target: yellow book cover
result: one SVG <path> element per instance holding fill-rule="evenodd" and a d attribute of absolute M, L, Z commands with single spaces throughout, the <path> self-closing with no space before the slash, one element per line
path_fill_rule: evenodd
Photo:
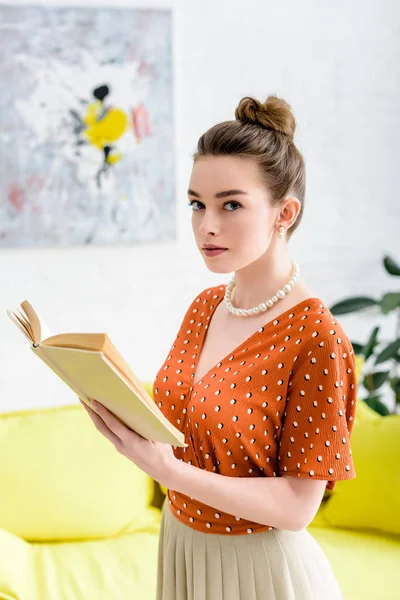
<path fill-rule="evenodd" d="M 130 428 L 146 439 L 170 444 L 176 447 L 188 447 L 184 440 L 184 434 L 179 430 L 165 417 L 151 397 L 142 383 L 136 376 L 105 333 L 65 333 L 43 338 L 44 331 L 47 329 L 37 313 L 26 299 L 20 304 L 20 308 L 14 311 L 7 310 L 8 316 L 29 341 L 32 351 L 44 362 L 85 402 L 90 406 L 88 399 L 96 399 Z"/>

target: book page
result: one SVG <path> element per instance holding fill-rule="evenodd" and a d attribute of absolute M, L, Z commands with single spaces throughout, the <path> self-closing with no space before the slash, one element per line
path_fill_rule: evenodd
<path fill-rule="evenodd" d="M 29 324 L 26 323 L 24 318 L 21 317 L 20 314 L 10 310 L 7 310 L 7 314 L 12 321 L 28 340 L 31 344 L 33 343 L 32 332 L 30 331 Z"/>
<path fill-rule="evenodd" d="M 29 301 L 25 300 L 21 303 L 21 307 L 25 313 L 28 317 L 32 328 L 35 335 L 35 343 L 39 343 L 42 341 L 52 336 L 49 329 L 36 309 L 35 310 Z"/>
<path fill-rule="evenodd" d="M 35 311 L 31 305 L 26 299 L 20 305 L 21 309 L 21 313 L 29 324 L 29 327 L 32 332 L 32 336 L 34 344 L 40 343 L 41 339 L 41 330 L 40 321 Z"/>
<path fill-rule="evenodd" d="M 41 341 L 43 341 L 49 338 L 53 335 L 50 331 L 46 324 L 40 316 L 41 332 Z"/>

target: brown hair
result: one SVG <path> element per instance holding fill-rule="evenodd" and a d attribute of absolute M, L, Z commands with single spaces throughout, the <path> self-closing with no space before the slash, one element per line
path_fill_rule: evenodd
<path fill-rule="evenodd" d="M 271 195 L 273 208 L 282 205 L 287 195 L 294 195 L 301 203 L 301 207 L 295 223 L 288 229 L 287 234 L 288 240 L 299 224 L 302 217 L 304 205 L 306 181 L 304 160 L 301 154 L 294 144 L 293 139 L 296 126 L 296 122 L 290 106 L 286 101 L 274 95 L 269 95 L 263 104 L 251 97 L 245 97 L 241 99 L 235 111 L 235 120 L 220 122 L 209 129 L 198 139 L 197 150 L 193 156 L 194 162 L 202 156 L 235 156 L 251 158 L 257 161 L 262 178 Z"/>

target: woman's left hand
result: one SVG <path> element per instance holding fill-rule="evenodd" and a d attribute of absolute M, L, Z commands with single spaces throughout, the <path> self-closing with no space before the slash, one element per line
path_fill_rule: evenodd
<path fill-rule="evenodd" d="M 169 488 L 171 484 L 171 479 L 178 460 L 175 456 L 171 445 L 165 443 L 150 441 L 142 437 L 127 426 L 100 403 L 90 399 L 91 404 L 91 408 L 79 397 L 80 402 L 88 413 L 96 428 L 114 445 L 118 452 L 125 456 L 162 485 Z"/>

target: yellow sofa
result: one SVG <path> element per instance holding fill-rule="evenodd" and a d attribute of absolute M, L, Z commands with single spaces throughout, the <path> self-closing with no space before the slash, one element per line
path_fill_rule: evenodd
<path fill-rule="evenodd" d="M 166 491 L 119 453 L 95 428 L 80 403 L 68 406 L 0 414 L 0 599 L 8 600 L 155 600 L 158 539 L 162 505 Z M 400 597 L 400 416 L 380 417 L 360 401 L 353 432 L 352 445 L 357 477 L 353 480 L 338 482 L 334 492 L 328 492 L 309 530 L 326 552 L 343 591 L 345 600 L 394 600 Z M 148 382 L 145 386 L 151 394 L 152 385 Z"/>

